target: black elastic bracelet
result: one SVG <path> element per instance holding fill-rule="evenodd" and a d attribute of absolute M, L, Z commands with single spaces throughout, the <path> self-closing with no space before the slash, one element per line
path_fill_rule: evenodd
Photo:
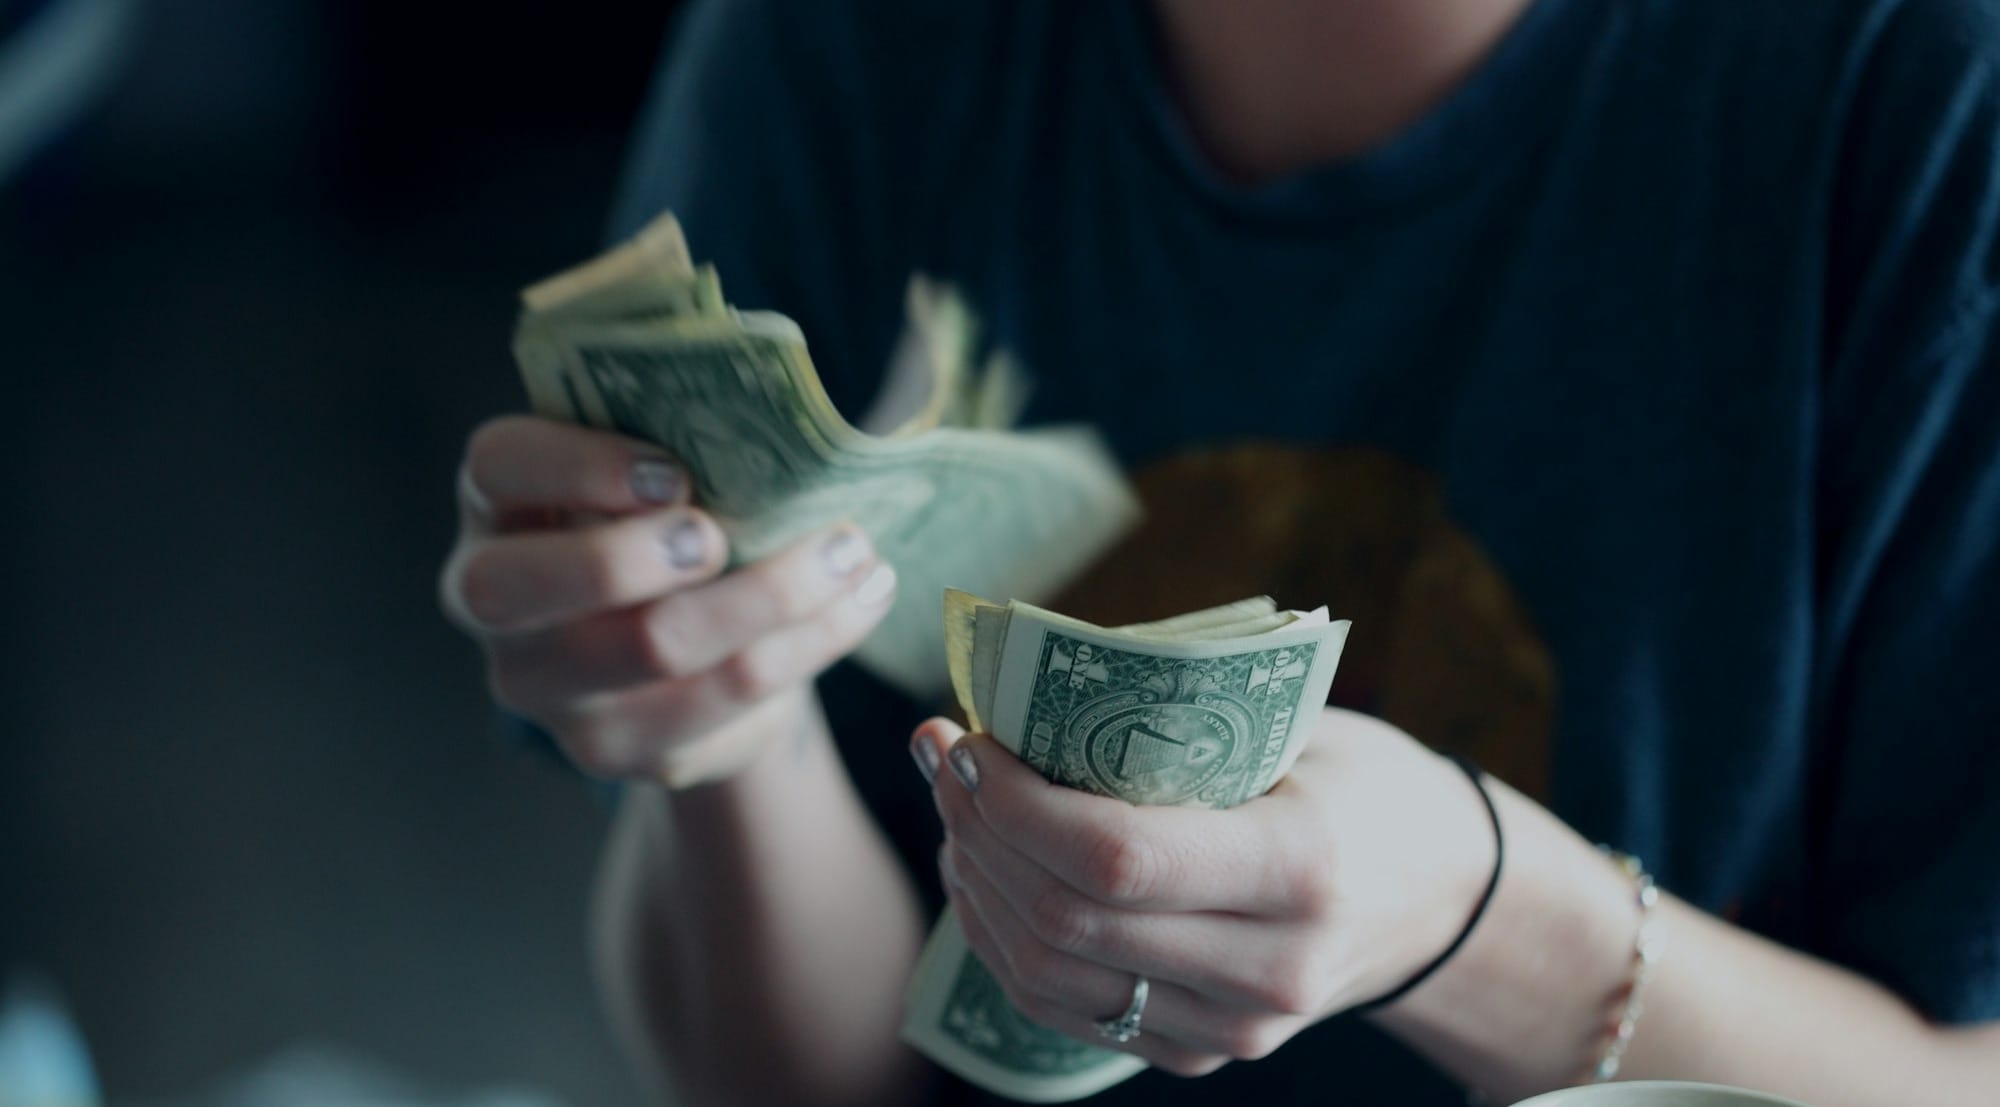
<path fill-rule="evenodd" d="M 1466 942 L 1490 904 L 1500 879 L 1504 857 L 1504 836 L 1497 809 L 1484 783 L 1482 771 L 1470 759 L 1454 754 L 1446 754 L 1446 758 L 1464 771 L 1479 794 L 1491 821 L 1495 837 L 1495 858 L 1491 876 L 1470 916 L 1454 940 L 1435 958 L 1400 985 L 1383 995 L 1350 1008 L 1351 1013 L 1364 1013 L 1380 1009 L 1398 1001 L 1427 980 L 1454 956 Z"/>

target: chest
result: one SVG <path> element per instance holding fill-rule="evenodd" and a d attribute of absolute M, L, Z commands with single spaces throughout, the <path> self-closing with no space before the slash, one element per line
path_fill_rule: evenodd
<path fill-rule="evenodd" d="M 1357 623 L 1335 698 L 1387 716 L 1433 744 L 1469 751 L 1597 837 L 1646 848 L 1663 867 L 1729 851 L 1746 829 L 1724 820 L 1692 827 L 1687 812 L 1739 806 L 1745 779 L 1782 790 L 1809 659 L 1817 296 L 1803 224 L 1780 221 L 1725 235 L 1714 227 L 1752 225 L 1706 188 L 1630 210 L 1615 203 L 1621 172 L 1525 165 L 1429 207 L 1332 227 L 1241 226 L 1178 197 L 1137 154 L 1100 160 L 1065 188 L 1029 184 L 993 205 L 999 217 L 970 234 L 950 275 L 1035 383 L 1029 421 L 1095 423 L 1137 472 L 1155 522 L 1069 602 L 1111 606 L 1083 613 L 1136 619 L 1266 590 L 1288 603 L 1332 603 Z"/>

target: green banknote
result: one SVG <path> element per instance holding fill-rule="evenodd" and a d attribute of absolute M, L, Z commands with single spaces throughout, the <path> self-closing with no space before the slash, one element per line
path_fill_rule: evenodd
<path fill-rule="evenodd" d="M 957 698 L 973 723 L 1053 782 L 1140 804 L 1227 808 L 1263 794 L 1288 771 L 1311 734 L 1329 689 L 1349 624 L 1329 621 L 1325 612 L 1281 612 L 1267 599 L 1250 600 L 1134 627 L 1103 629 L 1017 602 L 1002 606 L 956 591 L 945 602 L 948 668 Z M 1036 1025 L 1011 1007 L 995 979 L 969 948 L 953 914 L 946 912 L 934 930 L 910 983 L 903 1037 L 934 1061 L 991 1091 L 1020 1100 L 1051 1103 L 1092 1094 L 1142 1070 L 1143 1061 Z"/>
<path fill-rule="evenodd" d="M 861 525 L 899 576 L 898 600 L 882 624 L 855 653 L 861 663 L 913 695 L 934 696 L 944 685 L 940 598 L 948 585 L 1046 597 L 1083 569 L 1136 522 L 1138 505 L 1096 433 L 1076 426 L 1016 432 L 962 422 L 1018 411 L 1018 386 L 1008 374 L 976 378 L 953 358 L 964 348 L 962 307 L 931 313 L 947 321 L 921 336 L 937 355 L 928 401 L 891 435 L 858 431 L 833 408 L 793 321 L 773 313 L 737 312 L 724 302 L 714 269 L 694 266 L 670 214 L 615 251 L 527 290 L 514 351 L 537 413 L 614 430 L 656 443 L 690 468 L 699 502 L 723 525 L 737 563 L 760 559 L 812 531 L 845 520 Z M 913 306 L 936 305 L 942 293 L 922 283 L 912 289 Z"/>

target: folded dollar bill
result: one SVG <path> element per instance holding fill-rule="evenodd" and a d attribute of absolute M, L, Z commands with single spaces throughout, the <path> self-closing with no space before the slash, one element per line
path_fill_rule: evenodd
<path fill-rule="evenodd" d="M 1309 739 L 1328 693 L 1349 624 L 1329 620 L 1326 610 L 1281 612 L 1269 598 L 1250 599 L 1153 623 L 1106 629 L 1019 602 L 1001 605 L 955 590 L 945 598 L 945 636 L 951 684 L 969 721 L 1053 782 L 1141 804 L 1228 808 L 1261 795 L 1287 773 Z M 992 1092 L 1021 1100 L 1052 1103 L 1093 1094 L 1144 1069 L 1142 1060 L 1042 1028 L 1014 1010 L 949 911 L 937 923 L 910 983 L 902 1037 L 937 1063 Z"/>
<path fill-rule="evenodd" d="M 1005 375 L 975 381 L 956 360 L 937 360 L 930 399 L 892 433 L 874 436 L 856 429 L 835 409 L 808 355 L 804 336 L 790 319 L 771 312 L 737 312 L 726 303 L 714 268 L 693 265 L 678 224 L 667 213 L 623 246 L 527 289 L 513 349 L 534 407 L 539 414 L 614 430 L 656 443 L 690 468 L 701 505 L 718 517 L 738 563 L 760 559 L 815 529 L 846 519 L 861 524 L 899 576 L 898 600 L 856 656 L 861 663 L 913 695 L 932 697 L 945 687 L 939 601 L 947 584 L 1030 597 L 1050 596 L 1125 533 L 1137 519 L 1138 507 L 1113 458 L 1093 430 L 1076 426 L 1014 432 L 975 423 L 1018 410 L 1018 394 Z M 913 305 L 935 301 L 936 287 L 921 283 L 912 289 Z"/>

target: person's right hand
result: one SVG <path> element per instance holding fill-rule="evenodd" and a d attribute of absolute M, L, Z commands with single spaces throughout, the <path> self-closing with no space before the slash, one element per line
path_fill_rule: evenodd
<path fill-rule="evenodd" d="M 689 504 L 687 474 L 654 446 L 621 436 L 532 417 L 510 416 L 484 423 L 470 437 L 459 477 L 460 532 L 439 581 L 443 608 L 485 649 L 494 698 L 551 731 L 578 766 L 595 775 L 655 779 L 677 788 L 719 779 L 747 765 L 775 739 L 802 724 L 811 678 L 856 646 L 889 609 L 896 578 L 858 527 L 847 524 L 816 533 L 761 561 L 721 576 L 728 559 L 726 538 L 713 518 Z"/>

